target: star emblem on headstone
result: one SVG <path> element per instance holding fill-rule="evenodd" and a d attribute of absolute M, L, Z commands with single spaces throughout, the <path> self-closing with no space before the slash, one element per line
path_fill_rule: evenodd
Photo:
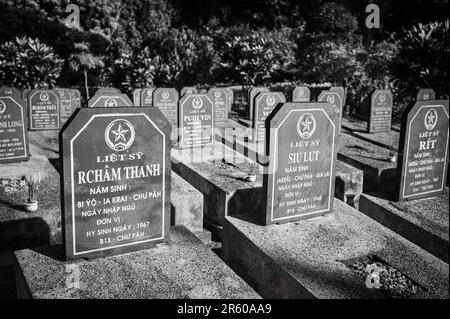
<path fill-rule="evenodd" d="M 112 130 L 112 132 L 115 136 L 115 141 L 113 142 L 116 142 L 120 140 L 124 140 L 122 141 L 126 142 L 125 135 L 128 131 L 128 130 L 122 128 L 121 124 L 119 124 L 117 130 Z"/>
<path fill-rule="evenodd" d="M 312 122 L 306 117 L 304 121 L 302 122 L 301 123 L 301 124 L 303 128 L 302 129 L 302 133 L 309 132 L 311 131 L 311 126 Z"/>
<path fill-rule="evenodd" d="M 116 107 L 117 105 L 116 101 L 112 100 L 113 99 L 109 99 L 105 102 L 105 106 L 108 107 Z"/>
<path fill-rule="evenodd" d="M 315 119 L 313 115 L 309 113 L 307 113 L 302 115 L 299 119 L 297 123 L 297 131 L 300 137 L 308 139 L 309 138 L 314 134 L 316 127 L 316 123 Z"/>

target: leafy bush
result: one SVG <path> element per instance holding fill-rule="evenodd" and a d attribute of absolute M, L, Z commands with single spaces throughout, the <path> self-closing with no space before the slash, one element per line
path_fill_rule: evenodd
<path fill-rule="evenodd" d="M 1 44 L 0 47 L 0 82 L 5 85 L 23 88 L 54 87 L 61 72 L 62 66 L 64 61 L 55 54 L 52 48 L 40 42 L 39 39 L 32 39 L 27 37 L 23 37 Z"/>
<path fill-rule="evenodd" d="M 399 52 L 392 65 L 392 70 L 395 75 L 395 79 L 399 88 L 403 95 L 410 96 L 415 96 L 418 89 L 422 87 L 429 87 L 434 88 L 439 95 L 444 95 L 448 96 L 449 92 L 448 72 L 449 68 L 448 60 L 449 52 L 449 19 L 445 22 L 435 22 L 427 24 L 419 24 L 411 29 L 401 34 L 399 42 L 400 48 Z"/>
<path fill-rule="evenodd" d="M 347 33 L 351 33 L 357 30 L 358 25 L 357 20 L 347 8 L 341 4 L 336 3 L 332 2 L 326 2 L 318 8 L 317 12 L 313 13 L 311 18 L 306 25 L 306 32 L 311 33 L 327 33 L 336 34 Z"/>

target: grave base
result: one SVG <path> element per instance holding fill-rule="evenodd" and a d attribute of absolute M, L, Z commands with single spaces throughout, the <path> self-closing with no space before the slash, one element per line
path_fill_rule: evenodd
<path fill-rule="evenodd" d="M 407 276 L 423 288 L 411 298 L 449 298 L 449 270 L 447 264 L 342 202 L 336 199 L 334 213 L 296 223 L 262 226 L 256 224 L 248 216 L 227 217 L 224 224 L 223 256 L 228 265 L 264 298 L 387 298 L 380 290 L 367 288 L 364 280 L 347 265 L 350 260 L 370 255 L 374 255 Z"/>
<path fill-rule="evenodd" d="M 365 194 L 361 195 L 360 202 L 360 211 L 385 226 L 429 252 L 448 263 L 449 259 L 449 195 L 447 188 L 446 193 L 441 195 L 425 199 L 415 200 L 404 202 L 395 202 Z"/>
<path fill-rule="evenodd" d="M 23 298 L 50 299 L 55 298 L 83 299 L 100 298 L 128 299 L 135 298 L 145 299 L 202 298 L 260 298 L 257 294 L 210 250 L 183 226 L 176 226 L 171 229 L 170 237 L 172 241 L 168 244 L 160 244 L 154 248 L 131 253 L 88 261 L 78 261 L 66 262 L 61 260 L 62 246 L 50 246 L 32 250 L 23 250 L 15 252 L 16 260 L 16 277 L 18 297 Z M 66 287 L 66 281 L 70 273 L 65 269 L 79 269 L 79 287 Z"/>

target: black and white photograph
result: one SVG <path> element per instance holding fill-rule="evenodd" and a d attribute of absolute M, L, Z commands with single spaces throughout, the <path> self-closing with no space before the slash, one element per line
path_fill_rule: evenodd
<path fill-rule="evenodd" d="M 297 312 L 307 299 L 324 300 L 449 300 L 449 0 L 108 0 L 0 0 L 0 301 L 25 299 L 142 300 L 174 317 L 217 318 L 275 318 L 282 309 L 281 298 Z"/>

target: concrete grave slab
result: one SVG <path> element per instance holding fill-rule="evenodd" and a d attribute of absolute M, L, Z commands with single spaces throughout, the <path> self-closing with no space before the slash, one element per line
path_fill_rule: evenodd
<path fill-rule="evenodd" d="M 234 299 L 244 298 L 255 299 L 261 297 L 241 279 L 208 248 L 183 226 L 174 226 L 170 233 L 171 242 L 167 244 L 161 244 L 154 248 L 90 261 L 62 262 L 61 258 L 63 253 L 61 246 L 45 247 L 33 250 L 23 250 L 15 252 L 16 260 L 16 273 L 18 294 L 18 298 L 51 299 L 57 298 L 80 299 L 105 298 L 124 299 L 187 299 L 209 298 Z M 66 287 L 67 267 L 77 268 L 80 273 L 80 289 Z"/>
<path fill-rule="evenodd" d="M 449 298 L 449 269 L 447 264 L 388 229 L 340 201 L 336 199 L 335 213 L 295 223 L 265 226 L 258 226 L 248 215 L 240 216 L 228 216 L 224 222 L 223 256 L 228 265 L 264 298 L 297 298 L 348 299 L 387 298 L 380 290 L 368 288 L 364 279 L 348 266 L 349 261 L 373 254 L 385 263 L 393 267 L 422 288 L 411 298 Z"/>

